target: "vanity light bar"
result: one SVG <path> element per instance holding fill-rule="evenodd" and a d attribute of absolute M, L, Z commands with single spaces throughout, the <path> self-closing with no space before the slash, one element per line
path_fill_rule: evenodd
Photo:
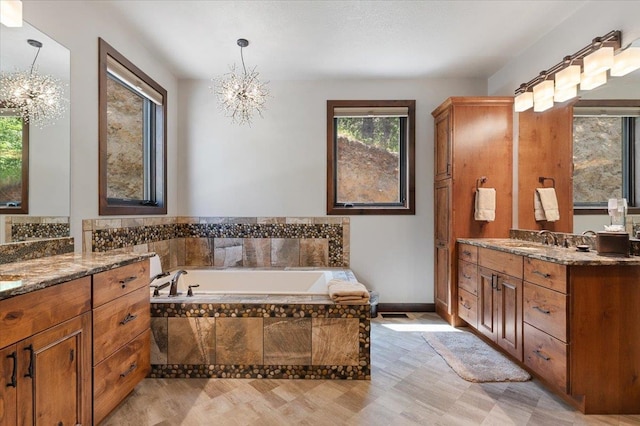
<path fill-rule="evenodd" d="M 564 57 L 562 61 L 548 69 L 543 71 L 527 83 L 522 83 L 515 93 L 514 108 L 516 112 L 523 112 L 533 107 L 536 112 L 543 111 L 553 106 L 553 101 L 562 102 L 560 99 L 568 100 L 577 95 L 576 85 L 580 84 L 580 90 L 588 90 L 606 82 L 606 71 L 615 66 L 615 58 L 612 54 L 621 47 L 621 34 L 620 30 L 613 30 L 601 37 L 594 38 L 591 43 L 572 55 Z M 600 81 L 604 72 L 604 82 Z M 533 96 L 525 95 L 533 91 Z M 623 65 L 619 65 L 621 70 Z"/>

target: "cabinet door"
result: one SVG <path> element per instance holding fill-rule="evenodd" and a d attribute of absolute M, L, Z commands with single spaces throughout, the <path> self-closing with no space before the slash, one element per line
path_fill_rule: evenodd
<path fill-rule="evenodd" d="M 452 211 L 451 206 L 451 180 L 446 180 L 448 181 L 437 182 L 435 186 L 435 241 L 444 243 L 448 245 L 450 244 L 451 229 L 450 212 Z"/>
<path fill-rule="evenodd" d="M 17 423 L 17 354 L 16 344 L 0 350 L 0 426 L 15 426 Z"/>
<path fill-rule="evenodd" d="M 488 268 L 478 267 L 478 318 L 477 320 L 478 330 L 495 342 L 497 338 L 498 332 L 496 299 L 494 295 L 494 290 L 496 286 L 497 274 Z"/>
<path fill-rule="evenodd" d="M 86 313 L 24 340 L 18 344 L 19 366 L 18 381 L 18 404 L 19 424 L 30 425 L 91 425 L 91 368 L 90 359 L 91 342 L 90 329 L 91 319 L 90 314 Z"/>
<path fill-rule="evenodd" d="M 504 275 L 499 275 L 495 291 L 498 320 L 498 329 L 497 342 L 500 347 L 522 362 L 522 294 L 523 284 L 522 280 L 512 277 Z"/>
<path fill-rule="evenodd" d="M 435 181 L 451 177 L 451 155 L 451 119 L 450 110 L 447 110 L 438 116 L 435 120 L 434 127 L 435 125 Z"/>

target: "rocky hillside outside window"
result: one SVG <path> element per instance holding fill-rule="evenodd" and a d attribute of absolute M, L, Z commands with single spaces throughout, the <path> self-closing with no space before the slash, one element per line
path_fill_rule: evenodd
<path fill-rule="evenodd" d="M 327 215 L 398 214 L 415 214 L 415 176 L 414 172 L 415 130 L 415 100 L 367 101 L 341 100 L 328 100 L 327 105 Z"/>

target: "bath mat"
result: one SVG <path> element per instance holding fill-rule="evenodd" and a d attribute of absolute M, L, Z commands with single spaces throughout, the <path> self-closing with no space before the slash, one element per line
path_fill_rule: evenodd
<path fill-rule="evenodd" d="M 531 378 L 528 373 L 470 332 L 459 329 L 452 329 L 452 331 L 438 332 L 425 332 L 421 334 L 427 342 L 447 363 L 461 378 L 473 382 L 501 382 L 510 381 L 515 382 L 526 381 Z"/>

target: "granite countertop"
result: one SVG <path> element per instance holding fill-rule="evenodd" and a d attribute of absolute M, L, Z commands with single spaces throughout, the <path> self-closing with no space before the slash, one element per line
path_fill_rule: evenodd
<path fill-rule="evenodd" d="M 611 265 L 640 265 L 640 256 L 632 256 L 628 257 L 616 256 L 604 256 L 598 255 L 594 249 L 587 252 L 578 251 L 575 247 L 563 248 L 565 247 L 545 245 L 541 243 L 514 239 L 496 239 L 492 238 L 482 239 L 472 239 L 458 238 L 457 242 L 496 250 L 555 263 L 567 265 L 600 265 L 604 266 Z"/>
<path fill-rule="evenodd" d="M 18 262 L 9 263 L 0 265 L 0 300 L 27 293 L 100 272 L 112 269 L 146 259 L 154 255 L 154 253 L 136 253 L 118 250 L 112 250 L 107 252 L 89 253 L 71 253 Z"/>

